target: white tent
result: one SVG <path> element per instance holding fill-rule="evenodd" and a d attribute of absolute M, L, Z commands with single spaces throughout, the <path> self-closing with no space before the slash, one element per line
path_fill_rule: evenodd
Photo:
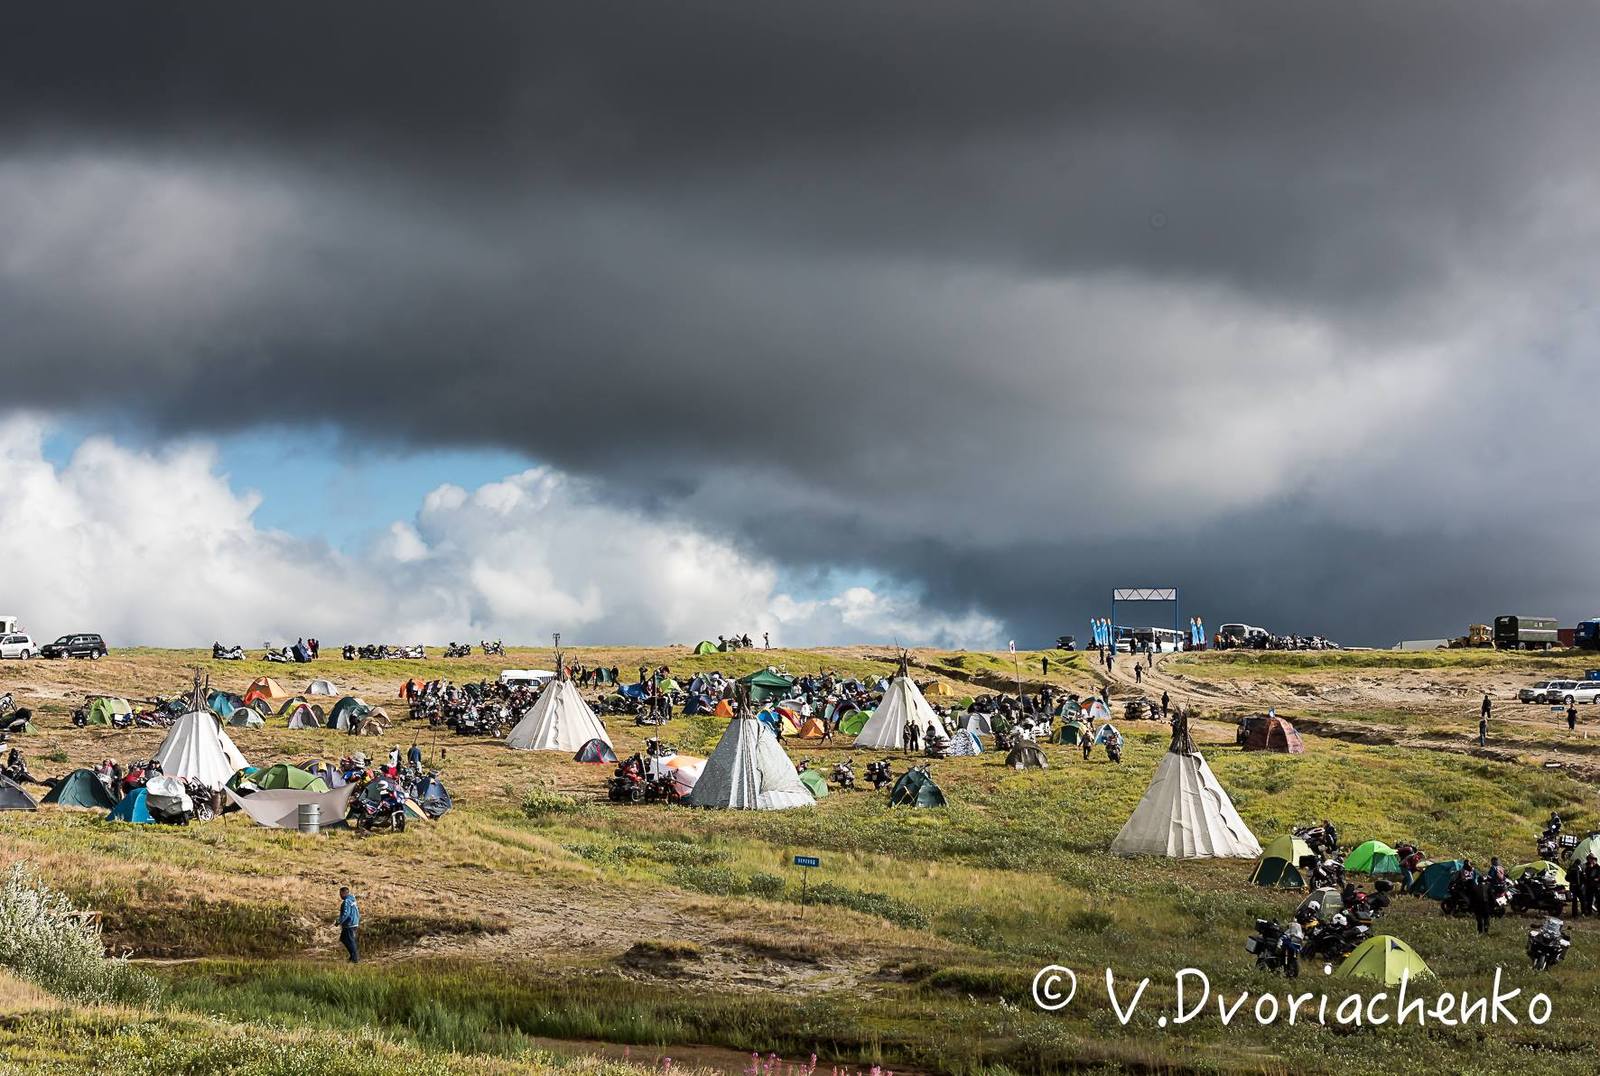
<path fill-rule="evenodd" d="M 1257 858 L 1263 853 L 1260 844 L 1238 814 L 1231 801 L 1201 755 L 1170 750 L 1164 754 L 1152 782 L 1138 806 L 1111 844 L 1110 851 L 1120 856 L 1152 855 L 1176 858 Z"/>
<path fill-rule="evenodd" d="M 979 712 L 971 712 L 961 719 L 961 728 L 977 735 L 994 735 L 992 725 L 987 714 Z"/>
<path fill-rule="evenodd" d="M 311 696 L 338 696 L 341 692 L 332 682 L 326 679 L 314 679 L 308 684 L 304 694 Z"/>
<path fill-rule="evenodd" d="M 689 805 L 718 808 L 771 810 L 810 806 L 816 802 L 769 727 L 762 721 L 750 718 L 735 718 L 729 725 L 684 802 Z"/>
<path fill-rule="evenodd" d="M 561 677 L 549 683 L 506 738 L 507 746 L 520 750 L 556 750 L 572 754 L 591 739 L 599 739 L 610 745 L 611 741 L 602 723 L 580 696 L 571 681 Z"/>
<path fill-rule="evenodd" d="M 222 788 L 235 772 L 246 767 L 247 762 L 223 729 L 220 721 L 211 711 L 193 711 L 182 716 L 175 721 L 154 757 L 165 775 L 199 782 L 214 790 Z"/>
<path fill-rule="evenodd" d="M 357 786 L 348 784 L 324 793 L 290 789 L 259 790 L 246 796 L 236 793 L 231 789 L 226 790 L 227 796 L 259 825 L 270 828 L 297 829 L 300 804 L 318 804 L 321 825 L 331 825 L 344 819 L 348 812 L 348 803 Z"/>
<path fill-rule="evenodd" d="M 928 724 L 932 721 L 942 737 L 944 728 L 930 705 L 910 678 L 900 674 L 889 684 L 883 698 L 855 741 L 857 747 L 884 749 L 905 749 L 905 727 L 908 720 L 914 720 L 920 735 L 925 735 Z"/>

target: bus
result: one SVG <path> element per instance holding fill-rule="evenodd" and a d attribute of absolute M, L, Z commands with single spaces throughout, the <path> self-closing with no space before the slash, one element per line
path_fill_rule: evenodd
<path fill-rule="evenodd" d="M 1189 633 L 1169 628 L 1151 627 L 1127 627 L 1119 626 L 1115 629 L 1117 649 L 1135 653 L 1142 653 L 1151 648 L 1160 653 L 1181 651 L 1189 640 Z"/>

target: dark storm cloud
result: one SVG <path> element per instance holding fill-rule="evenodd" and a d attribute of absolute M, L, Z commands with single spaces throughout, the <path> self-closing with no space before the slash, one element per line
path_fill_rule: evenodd
<path fill-rule="evenodd" d="M 1042 637 L 1098 608 L 1104 588 L 1154 571 L 1206 598 L 1208 610 L 1311 630 L 1308 608 L 1348 637 L 1378 640 L 1436 619 L 1484 618 L 1471 589 L 1495 564 L 1479 536 L 1528 496 L 1527 481 L 1479 443 L 1512 402 L 1562 411 L 1589 369 L 1596 218 L 1590 126 L 1600 19 L 1589 5 L 572 4 L 517 3 L 448 11 L 435 5 L 39 7 L 7 14 L 0 28 L 0 315 L 7 402 L 51 410 L 116 409 L 171 433 L 224 431 L 242 422 L 335 422 L 357 442 L 507 446 L 606 481 L 617 497 L 723 529 L 798 568 L 843 563 L 894 572 L 952 608 L 973 602 Z M 1535 603 L 1559 596 L 1544 568 L 1506 574 Z M 1401 601 L 1374 603 L 1356 581 L 1377 578 Z"/>

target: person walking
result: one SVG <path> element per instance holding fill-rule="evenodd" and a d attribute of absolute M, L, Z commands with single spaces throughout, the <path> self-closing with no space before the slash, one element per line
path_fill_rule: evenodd
<path fill-rule="evenodd" d="M 1569 702 L 1566 711 L 1566 715 L 1569 731 L 1575 731 L 1578 717 L 1577 707 L 1575 702 Z"/>
<path fill-rule="evenodd" d="M 1486 747 L 1486 741 L 1488 725 L 1488 716 L 1486 710 L 1480 718 L 1478 736 L 1478 744 L 1480 748 Z"/>
<path fill-rule="evenodd" d="M 1480 715 L 1482 719 L 1487 720 L 1491 715 L 1492 705 L 1490 695 L 1485 691 L 1480 708 Z"/>
<path fill-rule="evenodd" d="M 340 940 L 347 952 L 349 963 L 359 963 L 358 941 L 357 937 L 360 924 L 360 913 L 355 899 L 348 886 L 341 886 L 339 892 L 341 903 L 337 923 L 340 930 Z"/>
<path fill-rule="evenodd" d="M 1049 673 L 1049 655 L 1041 656 L 1042 675 L 1047 677 Z"/>
<path fill-rule="evenodd" d="M 420 769 L 423 758 L 423 754 L 417 742 L 414 741 L 410 747 L 407 755 L 410 766 L 415 769 Z"/>
<path fill-rule="evenodd" d="M 764 650 L 770 650 L 770 636 L 769 632 L 763 632 Z"/>

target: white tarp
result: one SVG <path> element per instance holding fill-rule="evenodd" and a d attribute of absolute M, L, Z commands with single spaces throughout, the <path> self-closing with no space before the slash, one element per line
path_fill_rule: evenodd
<path fill-rule="evenodd" d="M 347 816 L 349 799 L 355 791 L 356 785 L 348 784 L 339 788 L 324 792 L 288 789 L 262 790 L 243 796 L 230 789 L 226 790 L 227 796 L 258 824 L 270 828 L 297 829 L 300 804 L 319 804 L 321 825 L 329 825 L 343 820 Z"/>
<path fill-rule="evenodd" d="M 920 736 L 925 736 L 929 722 L 934 724 L 940 736 L 944 736 L 943 726 L 927 701 L 909 677 L 898 676 L 889 684 L 883 698 L 855 741 L 855 747 L 883 749 L 905 749 L 905 727 L 908 720 L 914 720 Z"/>
<path fill-rule="evenodd" d="M 182 716 L 175 721 L 154 757 L 165 775 L 199 782 L 214 790 L 222 788 L 235 772 L 248 766 L 245 759 L 222 728 L 220 720 L 209 711 L 193 711 Z"/>
<path fill-rule="evenodd" d="M 1176 858 L 1257 858 L 1263 853 L 1260 844 L 1238 814 L 1231 801 L 1200 754 L 1186 755 L 1170 750 L 1164 754 L 1153 780 L 1142 799 L 1111 845 L 1110 852 L 1121 856 L 1152 855 Z"/>
<path fill-rule="evenodd" d="M 609 745 L 611 741 L 602 723 L 580 696 L 570 680 L 557 679 L 548 684 L 507 737 L 507 746 L 520 750 L 557 750 L 572 754 L 592 739 L 599 739 Z"/>
<path fill-rule="evenodd" d="M 719 808 L 771 810 L 810 806 L 815 803 L 814 797 L 801 781 L 794 765 L 778 743 L 771 729 L 762 721 L 751 718 L 735 718 L 729 725 L 684 802 L 688 805 Z"/>

